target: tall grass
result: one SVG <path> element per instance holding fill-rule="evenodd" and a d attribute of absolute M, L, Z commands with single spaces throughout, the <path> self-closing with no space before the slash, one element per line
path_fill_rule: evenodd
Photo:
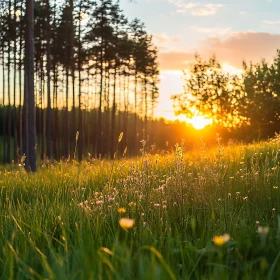
<path fill-rule="evenodd" d="M 1 167 L 0 196 L 1 209 L 0 222 L 0 270 L 2 279 L 277 279 L 280 274 L 280 222 L 279 218 L 280 202 L 280 153 L 278 141 L 262 143 L 247 146 L 235 145 L 224 148 L 219 138 L 217 148 L 209 150 L 203 145 L 197 150 L 185 153 L 183 145 L 177 145 L 173 153 L 161 155 L 148 153 L 143 141 L 142 156 L 134 159 L 111 162 L 87 158 L 81 164 L 75 161 L 61 162 L 54 164 L 43 164 L 36 174 L 27 174 L 22 167 L 14 165 Z M 119 221 L 122 217 L 133 219 L 135 225 L 130 229 L 120 228 Z M 230 239 L 220 243 L 214 240 L 222 240 L 224 234 L 230 234 Z"/>

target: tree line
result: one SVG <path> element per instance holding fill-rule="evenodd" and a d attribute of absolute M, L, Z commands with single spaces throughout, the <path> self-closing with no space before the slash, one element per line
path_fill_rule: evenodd
<path fill-rule="evenodd" d="M 116 150 L 119 133 L 124 133 L 121 149 L 125 149 L 132 155 L 138 153 L 140 146 L 140 140 L 152 138 L 153 126 L 152 118 L 158 95 L 158 75 L 157 50 L 152 41 L 152 36 L 146 32 L 144 24 L 137 18 L 129 22 L 119 7 L 119 3 L 112 0 L 34 0 L 33 12 L 34 18 L 34 76 L 36 128 L 37 132 L 36 147 L 38 156 L 42 159 L 55 159 L 66 158 L 75 154 L 78 161 L 89 154 L 96 157 L 102 156 L 113 157 Z M 27 4 L 29 0 L 1 0 L 0 5 L 0 59 L 1 87 L 0 91 L 1 109 L 2 159 L 6 164 L 13 160 L 17 162 L 22 158 L 24 141 L 23 141 L 25 118 L 23 107 L 26 78 L 24 70 L 27 57 L 26 34 L 28 21 L 27 12 Z"/>

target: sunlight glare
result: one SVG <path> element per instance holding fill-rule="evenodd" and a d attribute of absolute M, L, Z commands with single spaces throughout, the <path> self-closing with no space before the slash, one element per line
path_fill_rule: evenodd
<path fill-rule="evenodd" d="M 202 129 L 208 125 L 212 124 L 212 120 L 210 119 L 208 119 L 202 116 L 194 116 L 190 121 L 191 125 L 197 130 L 198 130 Z"/>
<path fill-rule="evenodd" d="M 232 75 L 236 75 L 238 76 L 242 75 L 243 71 L 242 69 L 239 69 L 229 64 L 225 63 L 222 65 L 222 69 L 224 73 L 228 73 Z"/>

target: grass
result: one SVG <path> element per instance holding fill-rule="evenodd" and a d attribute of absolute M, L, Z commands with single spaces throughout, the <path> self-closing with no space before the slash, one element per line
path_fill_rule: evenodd
<path fill-rule="evenodd" d="M 87 159 L 80 163 L 73 161 L 43 164 L 36 174 L 27 174 L 22 167 L 14 165 L 1 167 L 0 196 L 1 209 L 0 222 L 0 263 L 1 279 L 261 279 L 277 279 L 280 274 L 280 218 L 278 214 L 280 209 L 280 143 L 276 141 L 259 143 L 245 146 L 235 145 L 223 148 L 219 139 L 216 149 L 207 150 L 203 144 L 200 149 L 185 154 L 183 144 L 177 146 L 173 154 L 160 155 L 147 153 L 143 141 L 142 156 L 132 160 L 111 161 Z M 122 229 L 119 224 L 120 218 L 129 218 L 135 220 L 131 229 Z M 230 239 L 223 239 L 224 234 L 230 234 Z"/>

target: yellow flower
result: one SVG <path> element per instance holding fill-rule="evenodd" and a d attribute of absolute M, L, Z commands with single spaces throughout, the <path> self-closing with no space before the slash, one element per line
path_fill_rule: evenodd
<path fill-rule="evenodd" d="M 227 234 L 225 234 L 221 236 L 214 236 L 213 239 L 213 243 L 217 246 L 222 246 L 230 240 L 230 235 L 226 233 Z"/>
<path fill-rule="evenodd" d="M 118 211 L 120 213 L 125 213 L 126 211 L 126 209 L 124 208 L 119 208 Z"/>
<path fill-rule="evenodd" d="M 130 202 L 128 205 L 131 207 L 135 207 L 136 206 L 136 202 Z"/>
<path fill-rule="evenodd" d="M 125 218 L 121 218 L 119 221 L 120 226 L 124 229 L 128 229 L 132 228 L 134 224 L 134 220 L 133 219 Z"/>
<path fill-rule="evenodd" d="M 274 189 L 278 189 L 278 186 L 273 186 Z"/>

